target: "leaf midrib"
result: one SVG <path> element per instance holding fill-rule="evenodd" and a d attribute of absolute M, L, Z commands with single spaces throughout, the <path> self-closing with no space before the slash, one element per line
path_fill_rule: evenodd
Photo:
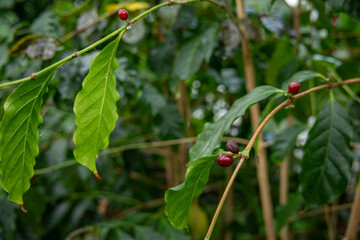
<path fill-rule="evenodd" d="M 326 146 L 326 152 L 321 170 L 319 177 L 318 177 L 314 188 L 312 189 L 314 190 L 312 195 L 310 196 L 315 196 L 314 192 L 317 188 L 319 184 L 319 182 L 322 176 L 323 176 L 325 164 L 326 164 L 329 151 L 329 146 L 330 148 L 332 134 L 333 128 L 333 119 L 334 111 L 333 106 L 334 108 L 334 103 L 331 99 L 330 114 L 330 124 L 328 140 Z M 313 199 L 313 198 L 314 197 L 310 198 Z"/>
<path fill-rule="evenodd" d="M 118 43 L 120 39 L 119 37 L 115 44 L 115 47 L 113 48 L 111 58 L 109 62 L 108 68 L 107 70 L 105 80 L 106 78 L 104 92 L 102 101 L 100 110 L 100 114 L 98 122 L 97 132 L 96 141 L 96 146 L 98 146 L 99 134 L 101 122 L 102 117 L 103 113 L 103 109 L 107 92 L 108 81 L 110 72 L 110 69 L 112 65 L 115 54 L 117 49 Z"/>

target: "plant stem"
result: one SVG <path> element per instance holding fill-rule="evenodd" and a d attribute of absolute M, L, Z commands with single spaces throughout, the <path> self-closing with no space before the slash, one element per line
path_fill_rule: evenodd
<path fill-rule="evenodd" d="M 238 163 L 228 183 L 221 199 L 219 203 L 210 226 L 206 235 L 205 240 L 209 240 L 211 236 L 213 229 L 218 217 L 222 207 L 227 197 L 231 187 L 234 181 L 237 174 L 246 158 L 246 157 L 243 156 Z"/>
<path fill-rule="evenodd" d="M 294 222 L 300 219 L 311 217 L 323 214 L 325 213 L 325 207 L 309 211 L 293 216 L 291 216 L 288 220 L 289 223 Z M 332 212 L 334 212 L 349 209 L 354 204 L 352 203 L 344 203 L 346 204 L 337 205 L 333 206 L 330 210 Z"/>
<path fill-rule="evenodd" d="M 277 112 L 290 103 L 292 103 L 294 99 L 297 99 L 305 96 L 313 92 L 319 91 L 325 89 L 331 89 L 331 88 L 349 84 L 360 83 L 360 78 L 353 78 L 355 79 L 350 79 L 342 82 L 332 83 L 321 85 L 300 93 L 296 95 L 292 98 L 290 98 L 280 104 L 269 113 L 256 130 L 249 142 L 244 151 L 249 151 L 262 130 L 266 124 Z M 218 215 L 222 207 L 222 205 L 226 198 L 236 176 L 241 166 L 238 165 L 231 177 L 223 194 L 208 230 L 205 240 L 209 240 L 214 227 L 217 220 Z"/>
<path fill-rule="evenodd" d="M 0 88 L 6 87 L 19 84 L 25 82 L 32 80 L 34 80 L 34 77 L 37 78 L 42 75 L 52 70 L 60 67 L 66 63 L 79 56 L 88 52 L 96 47 L 112 38 L 118 34 L 122 31 L 126 30 L 126 26 L 123 26 L 107 36 L 91 45 L 84 49 L 65 58 L 43 69 L 36 73 L 35 72 L 33 77 L 28 77 L 13 81 L 0 84 Z"/>
<path fill-rule="evenodd" d="M 261 123 L 258 127 L 247 145 L 245 149 L 245 151 L 250 151 L 256 139 L 264 127 L 267 123 L 277 112 L 290 103 L 291 103 L 291 100 L 289 99 L 283 102 L 270 112 Z"/>
<path fill-rule="evenodd" d="M 35 170 L 34 173 L 34 175 L 40 175 L 50 173 L 57 170 L 68 167 L 75 165 L 76 165 L 79 163 L 75 160 L 68 160 L 70 161 L 66 161 L 54 166 L 49 167 Z"/>

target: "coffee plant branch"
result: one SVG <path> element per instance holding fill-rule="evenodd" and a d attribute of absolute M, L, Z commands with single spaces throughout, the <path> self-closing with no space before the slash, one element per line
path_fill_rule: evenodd
<path fill-rule="evenodd" d="M 111 39 L 123 31 L 122 35 L 126 31 L 128 26 L 136 22 L 140 19 L 152 12 L 160 8 L 165 6 L 169 6 L 169 2 L 165 2 L 157 5 L 140 14 L 128 22 L 128 24 L 121 27 L 103 38 L 82 50 L 73 54 L 35 73 L 31 74 L 31 76 L 12 81 L 5 82 L 0 84 L 0 88 L 8 87 L 29 81 L 34 80 L 40 76 L 52 70 L 60 67 L 75 58 L 88 52 L 92 50 L 103 43 Z M 179 5 L 197 2 L 209 2 L 218 6 L 223 9 L 227 9 L 224 5 L 213 0 L 188 0 L 186 1 L 171 1 L 171 5 Z M 228 14 L 231 14 L 231 11 L 227 10 L 226 11 Z"/>
<path fill-rule="evenodd" d="M 209 240 L 221 209 L 226 199 L 230 189 L 234 181 L 236 176 L 242 165 L 244 161 L 249 155 L 249 153 L 255 141 L 264 127 L 271 118 L 280 110 L 287 105 L 292 104 L 294 100 L 305 96 L 311 93 L 319 91 L 325 89 L 330 89 L 334 87 L 357 83 L 360 83 L 360 78 L 355 78 L 353 79 L 346 80 L 342 82 L 330 83 L 322 85 L 309 89 L 294 96 L 289 98 L 285 101 L 280 104 L 269 113 L 256 130 L 243 152 L 243 156 L 239 162 L 232 175 L 222 196 L 215 212 L 213 218 L 206 235 L 205 240 Z"/>

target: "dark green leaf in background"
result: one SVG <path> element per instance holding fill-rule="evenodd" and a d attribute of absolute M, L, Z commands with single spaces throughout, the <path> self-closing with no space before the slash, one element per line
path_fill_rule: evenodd
<path fill-rule="evenodd" d="M 4 106 L 5 113 L 0 124 L 0 159 L 1 163 L 0 168 L 1 179 L 0 181 L 2 186 L 9 194 L 8 199 L 19 204 L 23 204 L 23 194 L 30 188 L 30 180 L 33 176 L 34 172 L 33 168 L 35 164 L 35 157 L 39 154 L 38 143 L 39 136 L 38 127 L 42 122 L 42 118 L 40 112 L 42 105 L 42 98 L 47 89 L 46 85 L 53 75 L 53 71 L 44 74 L 35 80 L 26 82 L 20 85 L 7 99 Z"/>
<path fill-rule="evenodd" d="M 203 131 L 198 137 L 196 144 L 190 149 L 190 162 L 196 159 L 212 154 L 214 149 L 220 146 L 220 141 L 223 134 L 228 130 L 235 119 L 245 114 L 245 111 L 252 105 L 266 98 L 279 91 L 280 90 L 276 88 L 271 86 L 260 86 L 255 89 L 251 92 L 243 97 L 235 101 L 234 103 L 227 113 L 214 123 L 206 123 Z"/>
<path fill-rule="evenodd" d="M 77 161 L 88 168 L 95 173 L 97 172 L 95 162 L 99 151 L 107 147 L 109 143 L 109 137 L 115 126 L 116 121 L 118 117 L 116 103 L 119 99 L 119 95 L 116 89 L 116 80 L 114 72 L 118 67 L 118 63 L 115 57 L 121 36 L 120 34 L 118 38 L 106 46 L 93 61 L 90 68 L 89 73 L 83 81 L 83 88 L 78 94 L 74 102 L 75 121 L 77 128 L 74 134 L 73 139 L 75 144 L 74 155 Z"/>
<path fill-rule="evenodd" d="M 298 134 L 302 131 L 305 130 L 305 126 L 303 125 L 296 124 L 285 129 L 276 135 L 275 138 L 274 144 L 272 145 L 271 160 L 277 163 L 282 162 L 286 155 L 288 155 L 294 147 L 295 145 Z"/>
<path fill-rule="evenodd" d="M 160 234 L 156 232 L 153 228 L 149 227 L 141 226 L 142 227 L 139 226 L 135 227 L 135 234 L 136 240 L 166 240 L 166 238 Z"/>
<path fill-rule="evenodd" d="M 10 202 L 5 199 L 3 199 L 0 203 L 0 213 L 1 211 L 0 218 L 0 240 L 1 238 L 1 232 L 3 232 L 3 236 L 7 239 L 11 239 L 10 234 L 11 232 L 15 230 L 16 226 L 16 220 L 15 209 L 16 205 L 15 204 Z"/>
<path fill-rule="evenodd" d="M 183 137 L 184 131 L 183 123 L 184 125 L 183 119 L 180 114 L 175 104 L 168 102 L 159 114 L 159 121 L 156 122 L 161 126 L 159 126 L 160 134 L 163 138 L 168 139 L 172 139 L 179 138 Z"/>
<path fill-rule="evenodd" d="M 161 44 L 151 49 L 148 63 L 150 68 L 160 77 L 170 73 L 174 59 L 175 49 L 174 51 L 175 45 L 170 43 L 164 43 L 166 44 Z"/>
<path fill-rule="evenodd" d="M 176 58 L 174 63 L 173 76 L 173 80 L 171 84 L 171 89 L 176 89 L 178 80 L 186 80 L 198 71 L 203 61 L 209 61 L 213 51 L 217 44 L 218 35 L 219 27 L 216 27 L 210 28 L 198 37 L 188 42 L 180 49 L 180 53 Z"/>
<path fill-rule="evenodd" d="M 142 99 L 150 106 L 152 114 L 155 115 L 159 113 L 165 106 L 166 105 L 166 101 L 165 97 L 161 94 L 159 92 L 157 89 L 150 85 L 146 85 L 143 91 Z"/>
<path fill-rule="evenodd" d="M 266 69 L 266 78 L 265 80 L 266 84 L 274 86 L 276 84 L 278 76 L 283 67 L 295 57 L 295 46 L 288 41 L 284 40 L 279 40 L 276 46 L 276 48 L 270 60 Z"/>
<path fill-rule="evenodd" d="M 55 15 L 52 11 L 45 11 L 35 19 L 30 28 L 30 32 L 34 34 L 40 34 L 44 36 L 50 37 L 54 37 L 58 39 L 62 37 L 64 32 L 63 28 L 59 23 L 56 16 Z"/>
<path fill-rule="evenodd" d="M 289 217 L 297 215 L 298 210 L 300 206 L 303 202 L 303 200 L 300 194 L 296 193 L 297 194 L 290 194 L 288 201 L 285 205 L 278 205 L 275 210 L 276 214 L 275 225 L 277 233 L 278 231 L 279 233 L 282 228 L 285 224 L 286 224 Z"/>
<path fill-rule="evenodd" d="M 338 197 L 344 192 L 350 179 L 351 169 L 353 159 L 350 147 L 350 142 L 352 133 L 352 129 L 348 115 L 340 104 L 337 103 L 332 96 L 330 100 L 320 112 L 316 121 L 309 133 L 308 139 L 304 147 L 304 156 L 301 165 L 300 183 L 302 190 L 302 194 L 306 202 L 309 206 L 314 205 L 318 205 L 330 203 Z"/>

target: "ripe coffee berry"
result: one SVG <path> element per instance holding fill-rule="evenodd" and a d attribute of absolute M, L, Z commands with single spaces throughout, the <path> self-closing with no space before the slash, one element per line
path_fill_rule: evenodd
<path fill-rule="evenodd" d="M 226 148 L 231 152 L 235 154 L 238 154 L 239 152 L 239 148 L 238 144 L 234 141 L 233 140 L 229 140 L 226 144 Z"/>
<path fill-rule="evenodd" d="M 121 20 L 127 20 L 128 18 L 128 13 L 125 9 L 121 9 L 118 11 L 118 15 Z"/>
<path fill-rule="evenodd" d="M 233 156 L 230 154 L 227 153 L 223 153 L 219 155 L 217 159 L 217 163 L 222 167 L 226 167 L 230 166 L 233 162 Z"/>
<path fill-rule="evenodd" d="M 300 91 L 301 87 L 300 83 L 296 81 L 291 82 L 288 86 L 288 89 L 289 93 L 293 94 L 297 94 Z"/>

